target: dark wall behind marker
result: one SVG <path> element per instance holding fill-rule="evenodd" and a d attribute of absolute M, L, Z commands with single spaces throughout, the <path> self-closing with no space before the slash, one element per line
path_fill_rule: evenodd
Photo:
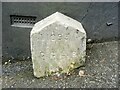
<path fill-rule="evenodd" d="M 78 3 L 65 3 L 67 2 L 59 3 L 47 3 L 49 2 L 43 3 L 41 1 L 41 3 L 19 2 L 4 2 L 2 6 L 2 27 L 3 25 L 2 34 L 2 41 L 3 61 L 4 61 L 10 58 L 16 58 L 16 60 L 20 59 L 21 60 L 23 59 L 31 56 L 30 49 L 30 34 L 31 28 L 24 28 L 16 27 L 12 27 L 10 23 L 10 15 L 14 15 L 35 16 L 37 17 L 36 21 L 38 21 L 48 16 L 57 11 L 69 16 L 81 22 L 85 29 L 87 33 L 87 37 L 95 41 L 96 42 L 110 41 L 115 40 L 118 38 L 118 4 L 117 2 L 101 3 L 96 2 L 98 3 L 90 2 L 92 3 L 86 2 Z"/>

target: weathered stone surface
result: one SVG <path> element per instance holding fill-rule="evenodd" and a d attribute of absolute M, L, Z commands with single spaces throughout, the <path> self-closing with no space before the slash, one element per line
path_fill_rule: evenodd
<path fill-rule="evenodd" d="M 84 64 L 85 60 L 86 50 L 86 33 L 81 24 L 77 21 L 58 12 L 57 12 L 53 14 L 35 24 L 35 25 L 32 30 L 30 35 L 32 60 L 33 64 L 34 74 L 36 77 L 41 77 L 45 76 L 50 75 L 53 73 L 58 72 L 63 73 L 67 73 L 71 70 L 80 66 Z"/>

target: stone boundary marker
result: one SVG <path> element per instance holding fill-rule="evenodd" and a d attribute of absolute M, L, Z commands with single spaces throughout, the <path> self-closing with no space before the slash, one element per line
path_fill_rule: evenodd
<path fill-rule="evenodd" d="M 55 13 L 40 21 L 36 23 L 32 30 L 30 35 L 31 47 L 32 60 L 33 64 L 34 75 L 39 78 L 40 77 L 46 76 L 50 75 L 54 73 L 67 73 L 76 68 L 83 65 L 85 61 L 86 49 L 86 33 L 80 22 L 77 21 L 73 19 L 58 12 Z"/>

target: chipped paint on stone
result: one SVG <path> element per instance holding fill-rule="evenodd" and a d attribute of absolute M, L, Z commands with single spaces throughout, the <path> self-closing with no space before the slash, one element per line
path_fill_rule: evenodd
<path fill-rule="evenodd" d="M 58 12 L 57 12 L 53 14 L 35 24 L 35 25 L 32 30 L 30 35 L 32 60 L 33 64 L 34 74 L 36 77 L 41 77 L 50 75 L 53 73 L 59 72 L 62 73 L 67 73 L 74 69 L 84 64 L 85 60 L 86 50 L 86 33 L 83 28 L 81 24 L 77 21 Z"/>

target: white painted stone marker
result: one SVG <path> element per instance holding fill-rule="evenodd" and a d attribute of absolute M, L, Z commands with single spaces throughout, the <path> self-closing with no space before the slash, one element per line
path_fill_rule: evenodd
<path fill-rule="evenodd" d="M 85 60 L 86 50 L 86 33 L 81 24 L 81 23 L 73 19 L 58 12 L 55 13 L 40 21 L 36 23 L 31 32 L 30 38 L 31 44 L 31 50 L 33 66 L 34 71 L 34 75 L 39 78 L 40 77 L 51 75 L 53 73 L 67 73 L 76 68 L 84 64 Z"/>

